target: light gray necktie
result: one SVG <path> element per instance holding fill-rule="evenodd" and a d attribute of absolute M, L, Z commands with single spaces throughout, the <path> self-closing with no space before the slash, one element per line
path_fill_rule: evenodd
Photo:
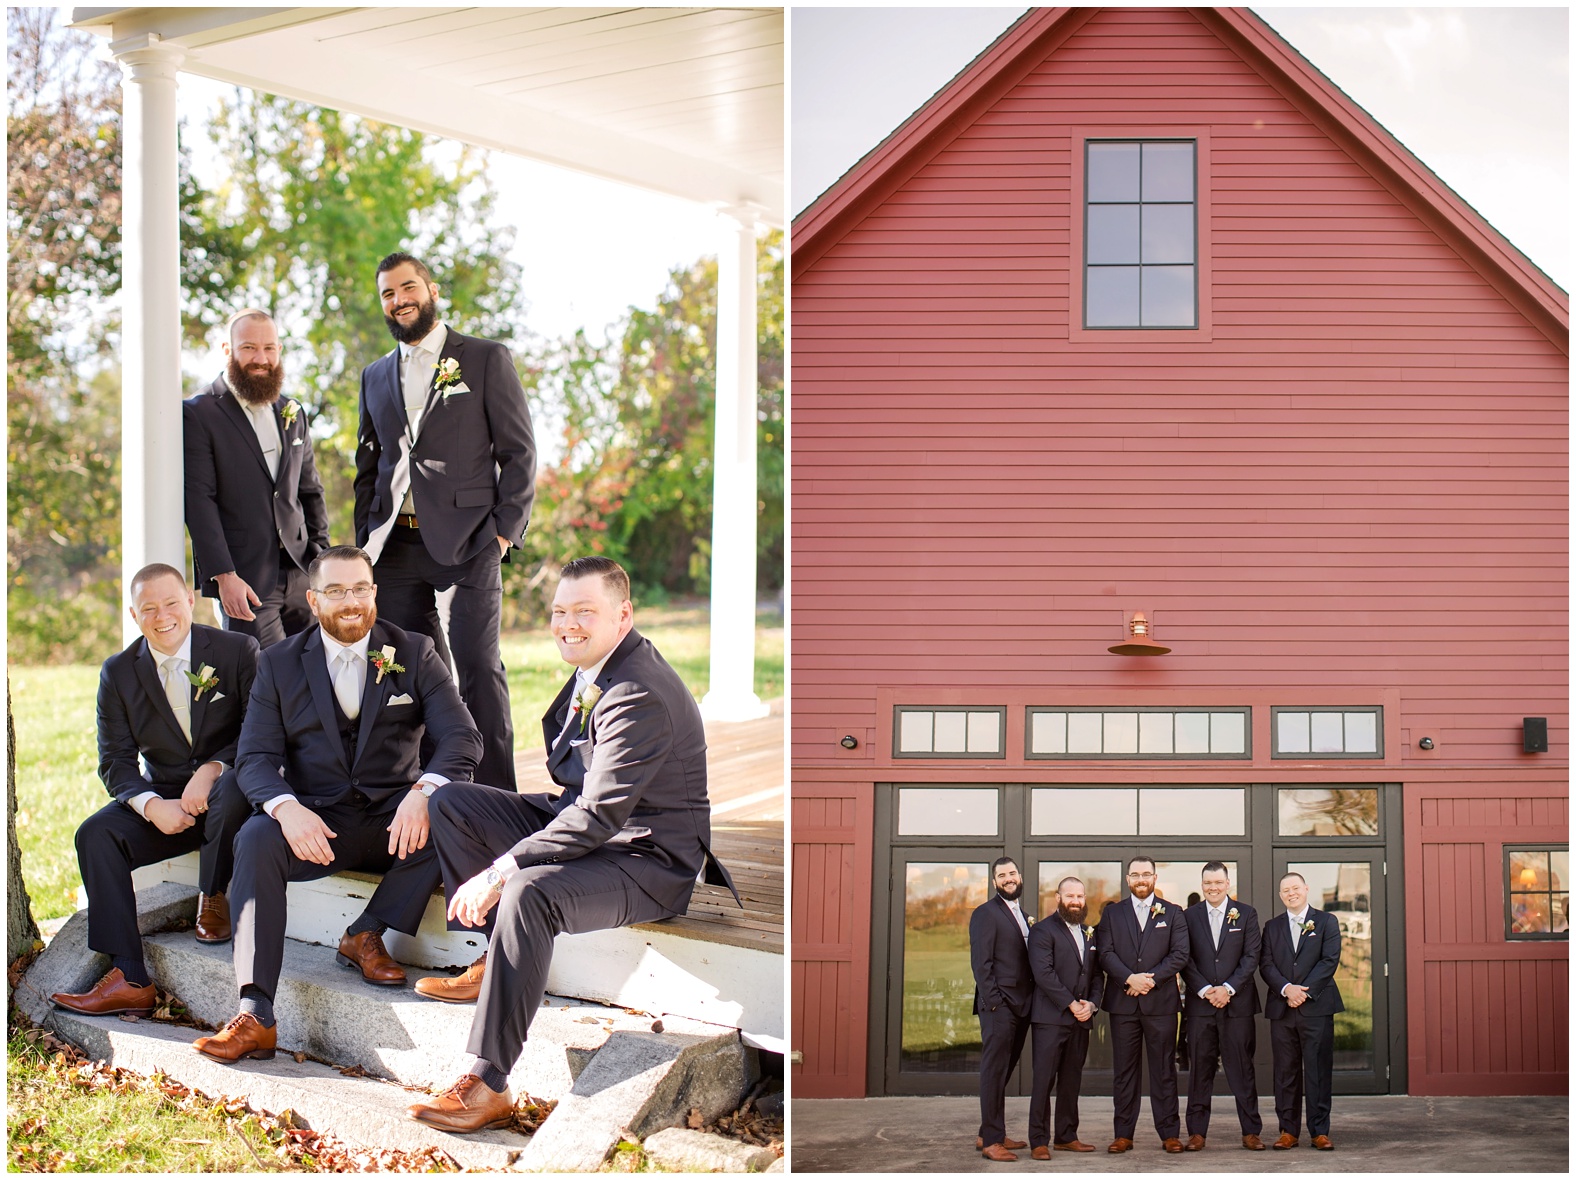
<path fill-rule="evenodd" d="M 1135 909 L 1135 914 L 1138 919 L 1139 928 L 1141 933 L 1146 932 L 1150 911 L 1147 904 L 1141 908 Z"/>
<path fill-rule="evenodd" d="M 247 411 L 271 476 L 277 479 L 279 459 L 279 432 L 276 424 L 272 405 L 264 406 L 248 406 Z"/>
<path fill-rule="evenodd" d="M 1220 944 L 1224 915 L 1224 911 L 1211 906 L 1209 911 L 1214 945 L 1217 950 Z"/>
<path fill-rule="evenodd" d="M 189 703 L 190 695 L 189 684 L 183 674 L 185 661 L 173 656 L 163 660 L 164 686 L 166 697 L 182 732 L 189 744 L 191 740 L 190 713 Z"/>
<path fill-rule="evenodd" d="M 356 664 L 358 657 L 352 649 L 344 649 L 337 658 L 339 666 L 334 675 L 334 689 L 341 708 L 348 720 L 356 720 L 359 716 L 361 703 Z"/>
<path fill-rule="evenodd" d="M 1292 945 L 1294 956 L 1299 948 L 1302 931 L 1300 922 L 1294 916 L 1289 914 L 1288 917 L 1291 925 Z"/>
<path fill-rule="evenodd" d="M 1068 930 L 1073 936 L 1081 957 L 1085 954 L 1086 949 L 1082 932 L 1081 927 L 1077 926 L 1069 925 Z"/>
<path fill-rule="evenodd" d="M 424 349 L 413 346 L 407 351 L 402 372 L 402 391 L 410 433 L 413 439 L 420 434 L 421 420 L 426 398 L 426 382 L 419 379 L 425 371 L 422 361 L 428 354 Z"/>

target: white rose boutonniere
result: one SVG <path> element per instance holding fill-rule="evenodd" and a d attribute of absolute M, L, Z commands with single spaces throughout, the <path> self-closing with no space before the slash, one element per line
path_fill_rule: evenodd
<path fill-rule="evenodd" d="M 574 698 L 573 712 L 579 715 L 579 734 L 584 735 L 588 725 L 590 713 L 602 695 L 602 689 L 594 684 L 589 686 Z"/>
<path fill-rule="evenodd" d="M 435 366 L 436 371 L 434 379 L 435 388 L 447 399 L 452 393 L 459 392 L 457 388 L 462 382 L 458 360 L 452 356 L 444 359 Z"/>

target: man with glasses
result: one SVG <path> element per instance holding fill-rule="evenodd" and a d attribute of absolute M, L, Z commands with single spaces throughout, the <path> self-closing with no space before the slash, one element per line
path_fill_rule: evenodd
<path fill-rule="evenodd" d="M 388 926 L 413 934 L 440 879 L 440 865 L 429 842 L 428 797 L 451 780 L 470 780 L 482 749 L 479 735 L 430 639 L 378 621 L 371 562 L 360 549 L 340 545 L 324 551 L 311 565 L 308 604 L 319 626 L 267 649 L 260 661 L 239 743 L 238 776 L 241 787 L 260 812 L 246 822 L 236 839 L 232 888 L 235 972 L 241 1011 L 218 1035 L 197 1039 L 196 1049 L 221 1061 L 273 1057 L 277 1036 L 273 1007 L 284 950 L 287 884 L 356 869 L 384 874 L 361 916 L 346 930 L 337 959 L 372 985 L 402 986 L 406 976 L 381 943 Z M 424 732 L 431 738 L 435 751 L 423 770 L 418 757 Z"/>
<path fill-rule="evenodd" d="M 1102 1005 L 1109 1013 L 1113 1056 L 1114 1140 L 1107 1150 L 1114 1155 L 1131 1150 L 1141 1102 L 1139 1090 L 1141 1054 L 1148 1058 L 1152 1118 L 1167 1153 L 1182 1153 L 1174 1047 L 1181 1004 L 1176 980 L 1188 961 L 1190 948 L 1184 909 L 1155 896 L 1156 864 L 1150 857 L 1138 855 L 1129 862 L 1127 876 L 1129 896 L 1106 905 L 1095 937 L 1106 976 Z"/>

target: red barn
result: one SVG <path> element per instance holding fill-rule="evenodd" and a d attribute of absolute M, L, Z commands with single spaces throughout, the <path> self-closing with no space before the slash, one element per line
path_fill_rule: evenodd
<path fill-rule="evenodd" d="M 1185 903 L 1205 859 L 1229 862 L 1236 893 L 1272 916 L 1279 874 L 1296 867 L 1344 930 L 1337 1093 L 1554 1094 L 1567 1091 L 1568 813 L 1566 435 L 1567 297 L 1392 137 L 1246 8 L 1033 10 L 796 221 L 793 235 L 792 708 L 794 1088 L 799 1097 L 974 1092 L 979 1057 L 965 925 L 995 855 L 1013 854 L 1045 913 L 1065 872 L 1084 878 L 1094 904 L 1116 895 L 1127 856 L 1154 856 L 1165 896 Z M 1085 1091 L 1109 1085 L 1109 1049 L 1099 1020 Z"/>

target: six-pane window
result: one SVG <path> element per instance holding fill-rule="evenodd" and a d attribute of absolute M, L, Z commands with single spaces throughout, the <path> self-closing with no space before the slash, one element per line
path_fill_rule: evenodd
<path fill-rule="evenodd" d="M 1085 328 L 1193 328 L 1197 327 L 1195 142 L 1189 141 L 1091 141 L 1086 144 Z"/>
<path fill-rule="evenodd" d="M 1568 938 L 1569 866 L 1568 847 L 1550 848 L 1512 847 L 1505 850 L 1507 890 L 1507 938 L 1514 940 L 1549 938 Z"/>

